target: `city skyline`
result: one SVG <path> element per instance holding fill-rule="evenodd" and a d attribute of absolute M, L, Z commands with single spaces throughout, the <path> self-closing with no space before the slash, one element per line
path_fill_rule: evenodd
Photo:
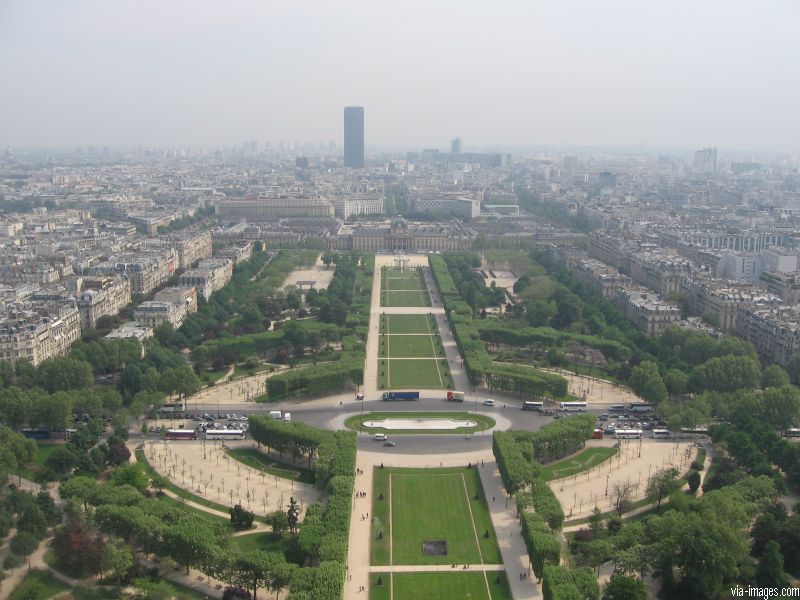
<path fill-rule="evenodd" d="M 0 100 L 0 145 L 16 147 L 67 147 L 79 145 L 229 146 L 247 140 L 333 140 L 342 145 L 341 107 L 356 104 L 370 110 L 370 146 L 393 148 L 444 147 L 456 132 L 473 147 L 538 145 L 701 148 L 709 146 L 747 152 L 798 152 L 798 126 L 793 107 L 800 103 L 800 88 L 789 76 L 799 49 L 791 28 L 800 10 L 795 3 L 776 1 L 758 7 L 744 2 L 681 3 L 662 7 L 623 2 L 600 6 L 575 0 L 555 6 L 510 2 L 499 9 L 442 2 L 386 7 L 354 0 L 333 5 L 308 1 L 280 7 L 243 2 L 226 11 L 210 3 L 168 4 L 120 2 L 109 5 L 78 2 L 56 7 L 42 3 L 8 2 L 0 11 L 0 63 L 13 89 Z M 440 59 L 444 46 L 455 59 Z"/>

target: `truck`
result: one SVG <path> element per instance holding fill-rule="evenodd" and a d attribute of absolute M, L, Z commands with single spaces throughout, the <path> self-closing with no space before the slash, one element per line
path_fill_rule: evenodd
<path fill-rule="evenodd" d="M 396 391 L 394 392 L 384 392 L 382 395 L 382 400 L 386 401 L 403 400 L 415 400 L 419 399 L 419 391 Z"/>
<path fill-rule="evenodd" d="M 447 401 L 454 402 L 463 402 L 465 397 L 465 393 L 460 391 L 456 391 L 448 390 L 447 395 Z"/>

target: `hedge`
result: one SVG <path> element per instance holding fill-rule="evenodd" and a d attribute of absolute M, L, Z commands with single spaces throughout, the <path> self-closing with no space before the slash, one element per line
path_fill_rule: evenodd
<path fill-rule="evenodd" d="M 328 493 L 328 500 L 321 518 L 316 509 L 309 509 L 306 516 L 308 521 L 321 522 L 321 531 L 313 551 L 316 555 L 307 557 L 310 562 L 321 561 L 319 567 L 311 570 L 300 568 L 293 577 L 289 598 L 307 598 L 340 599 L 342 595 L 352 506 L 357 446 L 355 433 L 348 431 L 331 431 L 319 429 L 297 422 L 283 422 L 264 416 L 253 416 L 250 422 L 250 433 L 257 442 L 275 448 L 281 447 L 308 451 L 309 462 L 316 455 L 315 467 L 317 484 L 325 487 Z"/>
<path fill-rule="evenodd" d="M 321 364 L 284 371 L 267 379 L 267 399 L 272 401 L 298 394 L 317 394 L 343 390 L 352 384 L 361 385 L 363 381 L 364 370 L 363 361 L 357 363 L 340 361 L 332 364 Z"/>
<path fill-rule="evenodd" d="M 521 516 L 522 526 L 522 535 L 526 545 L 534 573 L 538 580 L 542 578 L 544 565 L 558 565 L 560 560 L 560 550 L 561 544 L 543 518 L 539 513 L 523 512 Z"/>
<path fill-rule="evenodd" d="M 548 565 L 543 568 L 542 591 L 544 600 L 573 600 L 577 598 L 584 600 L 599 600 L 600 590 L 598 581 L 592 569 L 587 567 L 571 569 L 554 565 Z"/>

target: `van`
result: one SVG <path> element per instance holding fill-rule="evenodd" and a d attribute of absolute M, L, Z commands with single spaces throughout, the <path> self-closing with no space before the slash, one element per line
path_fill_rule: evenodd
<path fill-rule="evenodd" d="M 290 411 L 283 414 L 283 419 L 285 422 L 289 422 L 292 420 Z"/>
<path fill-rule="evenodd" d="M 387 438 L 386 434 L 382 433 L 377 433 L 375 434 L 374 435 L 374 440 L 379 441 L 385 441 L 388 439 Z"/>
<path fill-rule="evenodd" d="M 282 414 L 281 411 L 277 410 L 272 410 L 268 412 L 268 417 L 280 420 L 282 418 Z"/>
<path fill-rule="evenodd" d="M 364 399 L 364 394 L 362 393 L 357 393 L 356 396 L 356 401 L 363 401 Z"/>

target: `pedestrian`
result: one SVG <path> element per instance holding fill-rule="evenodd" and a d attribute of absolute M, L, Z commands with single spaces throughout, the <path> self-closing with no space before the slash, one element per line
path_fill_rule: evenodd
<path fill-rule="evenodd" d="M 492 499 L 492 502 L 495 502 L 495 497 L 493 495 Z"/>

